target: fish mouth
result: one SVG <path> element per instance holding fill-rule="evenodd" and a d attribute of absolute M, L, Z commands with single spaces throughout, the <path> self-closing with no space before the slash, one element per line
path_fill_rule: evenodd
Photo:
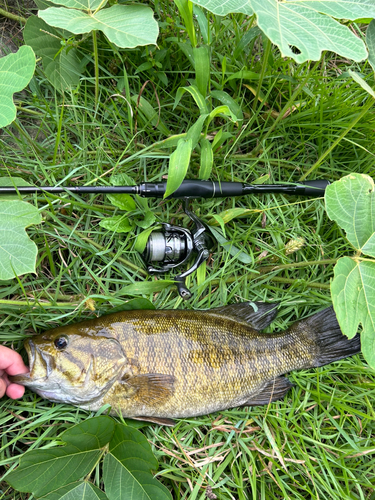
<path fill-rule="evenodd" d="M 47 380 L 52 370 L 51 364 L 48 355 L 47 357 L 43 355 L 31 339 L 28 339 L 24 345 L 25 349 L 28 356 L 29 366 L 29 372 L 25 374 L 21 374 L 12 376 L 8 376 L 9 380 L 14 383 L 27 386 L 33 386 L 39 382 Z M 37 358 L 39 359 L 40 363 L 38 363 L 43 369 L 44 375 L 34 373 L 36 372 Z"/>

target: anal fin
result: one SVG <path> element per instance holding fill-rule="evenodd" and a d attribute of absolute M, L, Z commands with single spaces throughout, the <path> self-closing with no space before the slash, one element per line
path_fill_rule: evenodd
<path fill-rule="evenodd" d="M 283 398 L 293 385 L 289 380 L 289 379 L 283 376 L 280 376 L 268 382 L 267 383 L 258 394 L 246 401 L 242 406 L 256 406 L 265 405 Z"/>
<path fill-rule="evenodd" d="M 155 423 L 159 425 L 172 426 L 174 426 L 176 423 L 173 419 L 160 417 L 154 417 L 140 416 L 138 417 L 131 417 L 133 420 L 144 421 L 152 423 Z"/>

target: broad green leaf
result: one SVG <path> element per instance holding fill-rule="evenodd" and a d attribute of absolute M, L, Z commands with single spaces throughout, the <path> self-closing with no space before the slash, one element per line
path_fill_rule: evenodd
<path fill-rule="evenodd" d="M 104 416 L 99 416 L 87 420 L 69 429 L 60 436 L 65 445 L 53 448 L 36 450 L 26 453 L 21 459 L 19 467 L 5 478 L 16 490 L 33 493 L 36 498 L 42 497 L 48 500 L 112 500 L 116 499 L 139 500 L 172 500 L 169 491 L 154 478 L 150 470 L 157 470 L 158 463 L 145 436 L 133 427 L 115 423 L 114 419 Z M 104 455 L 104 477 L 105 493 L 87 481 L 87 477 L 99 462 Z"/>
<path fill-rule="evenodd" d="M 187 133 L 181 133 L 183 134 L 179 134 L 173 135 L 164 140 L 157 143 L 155 147 L 166 148 L 176 148 L 180 139 L 186 139 L 187 135 Z"/>
<path fill-rule="evenodd" d="M 368 50 L 369 56 L 368 55 L 368 60 L 372 67 L 375 72 L 375 19 L 370 22 L 370 23 L 366 31 L 366 42 Z"/>
<path fill-rule="evenodd" d="M 223 104 L 227 106 L 235 116 L 236 116 L 237 120 L 243 120 L 243 114 L 241 108 L 237 103 L 227 92 L 223 91 L 220 91 L 216 90 L 218 91 L 213 91 L 211 92 L 211 96 L 218 100 Z"/>
<path fill-rule="evenodd" d="M 239 79 L 242 80 L 259 80 L 260 76 L 260 74 L 249 70 L 241 70 L 241 71 L 233 73 L 232 75 L 228 76 L 227 81 Z"/>
<path fill-rule="evenodd" d="M 265 174 L 255 179 L 253 183 L 256 184 L 264 184 L 264 183 L 269 181 L 270 175 L 271 174 Z"/>
<path fill-rule="evenodd" d="M 124 286 L 121 290 L 123 294 L 130 295 L 145 295 L 161 291 L 169 287 L 174 284 L 174 280 L 162 280 L 158 280 L 150 281 L 141 281 L 128 285 Z"/>
<path fill-rule="evenodd" d="M 120 500 L 124 498 L 131 500 L 171 500 L 172 498 L 168 490 L 152 476 L 151 470 L 157 470 L 158 464 L 151 450 L 151 448 L 145 436 L 135 429 L 129 426 L 117 425 L 112 439 L 110 443 L 109 452 L 105 458 L 103 466 L 103 477 L 105 490 L 109 500 Z"/>
<path fill-rule="evenodd" d="M 199 173 L 199 178 L 203 180 L 207 180 L 211 174 L 213 163 L 213 152 L 211 144 L 209 140 L 205 139 L 201 139 L 200 143 L 201 149 L 201 157 Z"/>
<path fill-rule="evenodd" d="M 177 106 L 181 99 L 184 93 L 187 92 L 191 94 L 200 110 L 200 114 L 203 115 L 210 113 L 205 99 L 195 85 L 191 85 L 188 87 L 180 87 L 177 92 L 174 104 L 173 109 Z"/>
<path fill-rule="evenodd" d="M 134 200 L 132 196 L 127 194 L 108 194 L 107 196 L 113 205 L 123 210 L 127 211 L 131 211 L 136 209 L 136 205 Z M 112 175 L 110 181 L 113 186 L 130 186 L 135 185 L 135 181 L 125 174 Z"/>
<path fill-rule="evenodd" d="M 198 268 L 196 272 L 197 282 L 198 287 L 200 287 L 204 285 L 205 284 L 207 269 L 207 263 L 205 260 Z"/>
<path fill-rule="evenodd" d="M 196 4 L 197 4 L 215 14 L 220 16 L 224 16 L 229 13 L 242 13 L 246 14 L 250 16 L 253 15 L 253 12 L 250 5 L 250 0 L 241 1 L 239 0 L 227 0 L 225 3 L 221 0 L 191 0 Z"/>
<path fill-rule="evenodd" d="M 65 431 L 61 437 L 66 444 L 60 447 L 32 451 L 28 452 L 21 458 L 19 467 L 5 478 L 17 491 L 32 492 L 35 496 L 39 497 L 82 478 L 90 472 L 101 455 L 101 450 L 112 438 L 115 424 L 113 419 L 105 416 L 89 419 Z"/>
<path fill-rule="evenodd" d="M 198 89 L 204 98 L 205 96 L 206 98 L 208 85 L 210 78 L 210 54 L 208 46 L 202 46 L 193 49 L 193 53 L 194 57 L 195 65 L 196 81 Z"/>
<path fill-rule="evenodd" d="M 136 298 L 134 299 L 128 300 L 128 301 L 116 307 L 106 311 L 106 313 L 102 315 L 115 313 L 124 311 L 135 310 L 146 310 L 153 309 L 154 311 L 155 307 L 148 299 L 142 298 Z"/>
<path fill-rule="evenodd" d="M 346 232 L 347 238 L 354 248 L 367 255 L 375 257 L 375 205 L 374 182 L 372 178 L 363 174 L 351 174 L 333 183 L 326 188 L 325 195 L 325 202 L 327 213 L 330 219 L 336 221 Z"/>
<path fill-rule="evenodd" d="M 121 174 L 116 174 L 111 176 L 110 181 L 113 186 L 131 186 L 136 185 L 135 181 L 131 177 L 124 173 L 119 173 Z"/>
<path fill-rule="evenodd" d="M 146 71 L 154 66 L 152 62 L 146 62 L 137 67 L 137 71 L 136 69 L 135 74 L 137 74 L 141 72 Z"/>
<path fill-rule="evenodd" d="M 123 210 L 128 211 L 132 211 L 136 209 L 136 204 L 132 196 L 128 194 L 108 194 L 107 196 L 111 203 L 115 206 Z M 135 184 L 133 180 L 124 174 L 119 174 L 111 177 L 110 181 L 113 186 L 131 186 Z"/>
<path fill-rule="evenodd" d="M 132 186 L 136 185 L 135 181 L 131 177 L 124 173 L 119 173 L 121 174 L 116 174 L 111 176 L 110 181 L 113 186 Z M 148 203 L 147 199 L 137 195 L 136 194 L 134 198 L 138 203 L 145 211 L 149 211 Z"/>
<path fill-rule="evenodd" d="M 309 60 L 320 60 L 322 50 L 329 50 L 356 61 L 361 61 L 367 57 L 367 53 L 364 43 L 347 27 L 339 23 L 334 19 L 347 19 L 370 18 L 375 17 L 375 5 L 373 0 L 276 0 L 230 0 L 226 3 L 219 0 L 194 0 L 194 2 L 206 8 L 215 14 L 222 16 L 232 12 L 239 12 L 249 15 L 256 14 L 258 26 L 274 44 L 278 46 L 283 56 L 293 57 L 299 63 Z"/>
<path fill-rule="evenodd" d="M 145 230 L 138 234 L 135 245 L 134 247 L 136 251 L 142 254 L 146 248 L 147 242 L 151 233 L 156 230 L 161 228 L 160 224 L 159 226 L 156 226 L 145 229 Z"/>
<path fill-rule="evenodd" d="M 192 139 L 192 148 L 193 150 L 198 143 L 200 139 L 204 123 L 208 115 L 204 114 L 205 115 L 200 115 L 195 124 L 190 127 L 188 131 L 186 136 L 186 140 Z"/>
<path fill-rule="evenodd" d="M 347 257 L 339 259 L 334 269 L 334 278 L 331 283 L 331 293 L 334 307 L 342 332 L 350 338 L 354 336 L 358 330 L 359 325 L 362 324 L 361 341 L 362 351 L 367 361 L 373 369 L 375 366 L 375 262 L 362 261 L 358 259 L 354 259 Z"/>
<path fill-rule="evenodd" d="M 32 185 L 21 178 L 13 177 L 12 178 L 8 177 L 0 177 L 0 186 L 6 187 L 23 186 L 29 186 Z M 0 202 L 12 200 L 20 200 L 21 195 L 15 194 L 9 194 L 5 195 L 1 194 L 0 197 Z"/>
<path fill-rule="evenodd" d="M 220 245 L 234 257 L 236 258 L 241 262 L 247 264 L 252 264 L 253 260 L 251 256 L 245 252 L 241 250 L 236 247 L 230 242 L 217 230 L 210 226 L 208 227 Z"/>
<path fill-rule="evenodd" d="M 108 497 L 98 488 L 91 483 L 87 481 L 77 481 L 62 487 L 50 493 L 45 496 L 43 496 L 43 500 L 108 500 Z"/>
<path fill-rule="evenodd" d="M 226 132 L 222 133 L 222 129 L 221 128 L 217 134 L 216 134 L 212 143 L 212 148 L 213 152 L 214 152 L 220 148 L 225 141 L 234 137 L 232 133 Z"/>
<path fill-rule="evenodd" d="M 190 161 L 191 154 L 192 150 L 192 139 L 185 140 L 180 140 L 176 149 L 170 157 L 167 182 L 166 191 L 163 198 L 166 198 L 178 189 L 185 177 Z"/>
<path fill-rule="evenodd" d="M 60 7 L 52 7 L 42 11 L 37 14 L 48 24 L 55 27 L 65 29 L 75 34 L 89 33 L 93 30 L 100 30 L 107 36 L 110 41 L 119 47 L 126 48 L 132 48 L 144 45 L 155 44 L 158 36 L 158 25 L 153 16 L 153 12 L 149 7 L 140 4 L 134 5 L 121 5 L 117 4 L 90 15 L 82 11 Z"/>
<path fill-rule="evenodd" d="M 224 221 L 220 215 L 215 214 L 214 213 L 213 218 L 220 227 L 222 231 L 224 238 L 226 238 L 225 224 Z"/>
<path fill-rule="evenodd" d="M 39 10 L 43 10 L 47 8 L 55 6 L 55 3 L 51 1 L 47 0 L 34 0 L 35 3 L 38 9 Z"/>
<path fill-rule="evenodd" d="M 99 6 L 104 7 L 108 1 L 106 0 L 53 0 L 53 4 L 61 5 L 68 8 L 76 9 L 89 10 L 93 11 L 99 7 Z"/>
<path fill-rule="evenodd" d="M 202 9 L 196 5 L 193 5 L 193 12 L 198 22 L 200 30 L 203 40 L 205 44 L 209 44 L 210 40 L 210 23 L 208 18 Z"/>
<path fill-rule="evenodd" d="M 191 42 L 194 47 L 196 46 L 196 40 L 195 29 L 193 19 L 193 3 L 189 0 L 174 0 L 174 4 L 175 3 L 183 20 Z"/>
<path fill-rule="evenodd" d="M 16 117 L 16 108 L 13 102 L 13 94 L 24 89 L 30 81 L 35 71 L 35 55 L 31 47 L 26 45 L 21 47 L 16 53 L 8 55 L 0 59 L 0 128 L 8 125 L 13 122 Z"/>
<path fill-rule="evenodd" d="M 235 218 L 242 217 L 246 217 L 252 215 L 256 212 L 260 212 L 260 210 L 250 209 L 245 209 L 241 208 L 237 207 L 239 208 L 234 208 L 228 209 L 224 211 L 219 214 L 225 224 L 229 222 Z M 212 219 L 207 223 L 211 226 L 212 225 L 218 225 L 216 224 L 214 219 Z"/>
<path fill-rule="evenodd" d="M 36 245 L 30 240 L 25 230 L 25 228 L 33 224 L 39 224 L 42 220 L 39 211 L 32 205 L 22 201 L 15 200 L 0 202 L 0 280 L 5 280 L 30 272 L 35 272 L 37 249 Z"/>
<path fill-rule="evenodd" d="M 229 119 L 236 123 L 237 119 L 237 118 L 231 110 L 228 105 L 222 105 L 213 109 L 209 115 L 206 126 L 208 128 L 209 124 L 215 117 L 219 115 L 223 115 L 229 117 Z"/>
<path fill-rule="evenodd" d="M 179 42 L 176 38 L 176 43 L 180 48 L 185 55 L 192 66 L 194 67 L 195 63 L 193 53 L 193 48 L 189 41 L 181 42 Z"/>
<path fill-rule="evenodd" d="M 147 229 L 149 227 L 155 222 L 156 218 L 154 214 L 150 211 L 148 211 L 143 215 L 141 215 L 137 217 L 134 217 L 134 221 L 137 226 L 143 229 Z"/>
<path fill-rule="evenodd" d="M 62 47 L 60 33 L 36 16 L 29 16 L 23 32 L 23 36 L 26 44 L 30 45 L 38 56 L 42 58 L 43 67 L 47 77 L 54 87 L 61 92 L 70 88 L 78 85 L 81 74 L 81 62 L 77 50 L 71 47 Z"/>
<path fill-rule="evenodd" d="M 113 205 L 121 209 L 126 211 L 130 211 L 135 210 L 136 206 L 135 202 L 131 195 L 125 194 L 108 194 L 107 196 Z"/>
<path fill-rule="evenodd" d="M 236 60 L 241 53 L 249 43 L 261 34 L 261 31 L 258 26 L 253 26 L 255 27 L 250 28 L 243 36 L 240 41 L 237 45 L 233 54 L 233 56 Z"/>
<path fill-rule="evenodd" d="M 110 231 L 113 231 L 119 233 L 129 233 L 132 229 L 132 225 L 127 217 L 123 215 L 117 215 L 112 217 L 101 220 L 99 224 L 102 227 Z"/>
<path fill-rule="evenodd" d="M 212 150 L 215 151 L 216 146 L 222 143 L 223 130 L 224 129 L 220 128 L 216 135 L 215 134 L 214 139 L 212 143 Z"/>
<path fill-rule="evenodd" d="M 358 73 L 353 71 L 349 69 L 348 72 L 353 79 L 355 81 L 365 90 L 374 98 L 375 98 L 375 92 L 367 83 Z"/>

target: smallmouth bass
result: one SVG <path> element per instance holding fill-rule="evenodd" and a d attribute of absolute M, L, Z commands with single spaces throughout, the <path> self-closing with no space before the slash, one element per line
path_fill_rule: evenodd
<path fill-rule="evenodd" d="M 276 317 L 278 304 L 256 303 L 236 304 L 203 311 L 175 310 L 138 310 L 116 313 L 51 330 L 24 342 L 29 359 L 30 374 L 12 376 L 12 381 L 26 386 L 50 401 L 67 403 L 95 411 L 105 404 L 111 404 L 111 414 L 121 414 L 125 417 L 173 425 L 173 418 L 192 417 L 239 406 L 251 406 L 267 404 L 283 397 L 292 385 L 283 375 L 292 370 L 318 367 L 354 354 L 360 351 L 359 335 L 350 340 L 342 334 L 332 307 L 319 312 L 308 318 L 295 323 L 285 331 L 277 334 L 259 333 Z"/>

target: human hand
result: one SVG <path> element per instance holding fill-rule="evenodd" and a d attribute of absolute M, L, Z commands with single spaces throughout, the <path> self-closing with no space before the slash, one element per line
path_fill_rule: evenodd
<path fill-rule="evenodd" d="M 18 353 L 4 346 L 0 346 L 0 399 L 6 393 L 9 398 L 16 399 L 22 397 L 24 393 L 25 389 L 23 386 L 10 382 L 7 375 L 15 375 L 27 373 L 29 372 L 29 370 Z"/>

